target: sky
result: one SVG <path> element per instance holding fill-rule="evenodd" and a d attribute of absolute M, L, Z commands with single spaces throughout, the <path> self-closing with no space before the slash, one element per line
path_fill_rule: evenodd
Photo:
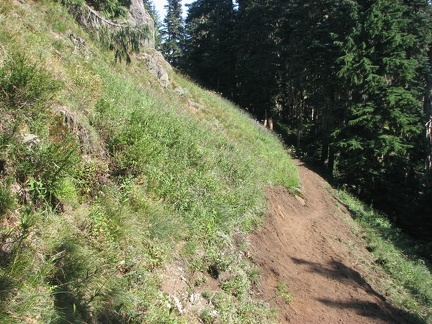
<path fill-rule="evenodd" d="M 167 3 L 167 0 L 153 0 L 153 4 L 155 5 L 156 10 L 159 14 L 159 18 L 162 20 L 164 19 L 165 15 L 165 11 L 164 7 Z M 186 16 L 186 12 L 187 8 L 186 9 L 185 4 L 188 4 L 193 2 L 196 0 L 182 0 L 183 10 L 183 16 Z"/>

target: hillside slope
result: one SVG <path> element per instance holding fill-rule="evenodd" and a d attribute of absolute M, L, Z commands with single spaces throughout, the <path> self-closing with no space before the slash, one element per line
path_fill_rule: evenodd
<path fill-rule="evenodd" d="M 92 30 L 78 25 L 67 8 L 52 0 L 2 0 L 0 4 L 0 323 L 252 323 L 337 321 L 397 321 L 410 315 L 398 311 L 380 296 L 388 292 L 375 292 L 375 281 L 358 265 L 366 263 L 389 265 L 398 263 L 381 255 L 370 261 L 363 245 L 356 255 L 350 250 L 358 240 L 344 220 L 349 213 L 328 194 L 330 190 L 320 177 L 299 166 L 304 198 L 298 197 L 300 184 L 296 166 L 277 137 L 219 95 L 202 89 L 170 68 L 153 48 L 142 46 L 141 50 L 126 53 L 132 64 L 116 61 L 116 48 L 103 43 Z M 414 296 L 401 302 L 419 308 L 419 324 L 431 319 L 432 285 L 429 264 L 406 253 L 391 251 L 422 269 L 417 274 L 408 267 L 401 272 L 407 283 L 404 287 L 393 284 L 392 289 L 410 293 Z M 391 226 L 373 216 L 373 221 L 387 228 Z M 379 250 L 374 241 L 366 248 Z"/>
<path fill-rule="evenodd" d="M 215 94 L 199 88 L 167 67 L 168 84 L 149 71 L 148 58 L 159 56 L 152 49 L 130 54 L 131 64 L 115 63 L 115 53 L 99 42 L 75 22 L 66 9 L 57 2 L 48 0 L 30 1 L 5 0 L 0 2 L 0 122 L 0 323 L 33 322 L 168 322 L 172 321 L 267 322 L 275 318 L 273 310 L 259 299 L 252 288 L 258 273 L 245 254 L 245 233 L 263 222 L 266 209 L 264 188 L 268 185 L 281 185 L 293 191 L 299 186 L 296 169 L 279 140 L 244 113 Z M 200 300 L 198 304 L 186 312 L 177 299 L 164 289 L 165 275 L 179 268 L 180 276 L 187 284 L 188 298 Z"/>

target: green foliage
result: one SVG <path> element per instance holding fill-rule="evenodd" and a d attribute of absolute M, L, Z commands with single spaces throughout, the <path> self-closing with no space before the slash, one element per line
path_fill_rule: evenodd
<path fill-rule="evenodd" d="M 277 286 L 276 287 L 276 293 L 284 300 L 286 304 L 290 304 L 292 301 L 292 297 L 289 292 L 287 285 L 283 282 L 279 282 Z"/>
<path fill-rule="evenodd" d="M 427 179 L 428 167 L 423 167 L 431 149 L 422 134 L 432 112 L 431 107 L 430 48 L 431 4 L 426 1 L 337 1 L 333 0 L 247 1 L 240 1 L 232 16 L 232 1 L 199 0 L 190 6 L 186 23 L 188 35 L 185 41 L 185 71 L 204 85 L 213 89 L 232 99 L 260 120 L 272 117 L 281 121 L 289 133 L 297 135 L 288 137 L 289 145 L 296 145 L 296 153 L 303 158 L 322 165 L 330 176 L 363 199 L 395 218 L 409 231 L 426 224 L 430 230 L 430 223 L 427 217 L 418 217 L 414 220 L 405 207 L 413 203 L 417 214 L 429 212 L 423 193 L 431 185 Z"/>
<path fill-rule="evenodd" d="M 59 143 L 51 143 L 47 145 L 43 144 L 34 148 L 31 148 L 24 144 L 16 146 L 10 153 L 10 157 L 14 160 L 19 162 L 16 168 L 15 175 L 16 179 L 24 188 L 28 188 L 32 203 L 37 207 L 50 206 L 55 209 L 59 207 L 59 203 L 56 192 L 58 183 L 65 177 L 73 173 L 74 168 L 78 163 L 77 148 L 74 142 L 65 140 Z"/>
<path fill-rule="evenodd" d="M 0 70 L 0 74 L 1 82 L 0 87 L 1 91 L 0 98 L 0 103 L 6 108 L 24 110 L 30 110 L 40 103 L 52 98 L 53 93 L 59 86 L 53 80 L 47 72 L 29 61 L 30 60 L 19 53 L 14 55 L 4 63 Z"/>
<path fill-rule="evenodd" d="M 381 294 L 385 294 L 399 307 L 412 315 L 411 321 L 420 323 L 427 322 L 432 318 L 432 284 L 430 252 L 431 244 L 414 239 L 404 234 L 392 224 L 386 217 L 367 206 L 345 192 L 340 191 L 339 196 L 349 208 L 355 219 L 361 226 L 368 249 L 372 253 L 376 267 L 384 269 L 389 274 L 389 279 L 383 280 L 380 287 Z"/>
<path fill-rule="evenodd" d="M 2 134 L 0 135 L 2 139 L 1 144 L 5 146 L 23 123 L 25 123 L 32 129 L 38 121 L 43 121 L 47 116 L 47 107 L 54 97 L 57 91 L 60 87 L 60 83 L 56 80 L 44 69 L 31 61 L 21 53 L 13 53 L 10 57 L 6 59 L 0 67 L 0 115 L 3 121 L 1 126 Z"/>
<path fill-rule="evenodd" d="M 86 4 L 80 1 L 78 2 L 61 2 L 67 6 L 69 11 L 82 26 L 88 29 L 91 35 L 99 42 L 115 53 L 115 61 L 120 62 L 124 61 L 129 65 L 131 62 L 130 52 L 139 52 L 144 41 L 150 37 L 148 26 L 133 26 L 126 23 L 120 24 L 105 18 L 97 13 Z M 93 3 L 97 10 L 101 10 L 106 14 L 108 18 L 113 18 L 126 15 L 128 11 L 121 4 L 123 3 L 129 5 L 128 0 L 124 0 L 120 2 L 116 0 L 108 1 L 94 1 Z"/>
<path fill-rule="evenodd" d="M 102 190 L 104 179 L 106 179 L 109 169 L 107 165 L 102 161 L 83 161 L 75 171 L 75 177 L 77 185 L 80 190 L 82 196 L 88 198 L 93 198 L 97 196 Z"/>
<path fill-rule="evenodd" d="M 352 90 L 352 99 L 345 108 L 345 125 L 338 128 L 334 134 L 336 139 L 336 150 L 338 151 L 337 166 L 338 175 L 343 182 L 353 186 L 364 199 L 375 202 L 375 206 L 385 209 L 393 216 L 403 213 L 406 204 L 412 201 L 413 197 L 409 197 L 404 189 L 410 187 L 413 193 L 419 190 L 414 188 L 412 169 L 419 161 L 414 161 L 416 143 L 419 139 L 422 129 L 419 124 L 422 108 L 415 85 L 414 77 L 417 64 L 408 57 L 407 52 L 411 50 L 414 35 L 406 33 L 407 21 L 402 17 L 407 8 L 403 4 L 386 1 L 378 1 L 375 5 L 363 7 L 359 5 L 357 9 L 361 18 L 358 22 L 359 28 L 355 28 L 342 46 L 342 55 L 343 66 L 339 74 Z M 392 204 L 393 211 L 385 208 Z"/>
<path fill-rule="evenodd" d="M 104 45 L 115 52 L 115 61 L 120 63 L 124 61 L 128 64 L 132 63 L 131 62 L 130 52 L 139 52 L 141 44 L 144 40 L 148 39 L 149 35 L 148 27 L 141 27 L 139 28 L 127 26 L 112 30 L 110 27 L 102 27 L 98 33 L 98 37 Z"/>
<path fill-rule="evenodd" d="M 8 181 L 4 181 L 2 178 L 2 182 L 0 186 L 0 216 L 4 215 L 6 213 L 10 210 L 12 210 L 15 204 L 15 200 L 10 190 L 8 183 Z"/>
<path fill-rule="evenodd" d="M 126 15 L 127 11 L 126 6 L 127 8 L 130 4 L 130 0 L 96 0 L 92 1 L 92 3 L 95 7 L 96 10 L 102 11 L 107 14 L 109 18 L 122 17 Z"/>
<path fill-rule="evenodd" d="M 108 18 L 118 18 L 125 17 L 127 13 L 127 8 L 130 4 L 130 0 L 94 0 L 90 1 L 86 0 L 55 0 L 69 7 L 80 6 L 87 3 L 89 5 L 93 6 L 95 10 L 103 12 Z"/>
<path fill-rule="evenodd" d="M 184 70 L 198 81 L 204 86 L 215 90 L 228 96 L 235 81 L 232 74 L 234 67 L 233 39 L 232 37 L 234 25 L 234 13 L 233 2 L 230 0 L 200 0 L 192 3 L 189 8 L 185 26 L 187 35 L 185 42 L 185 61 L 182 66 Z"/>
<path fill-rule="evenodd" d="M 181 0 L 169 0 L 166 6 L 167 11 L 166 16 L 164 20 L 164 27 L 161 34 L 162 39 L 162 43 L 160 46 L 161 50 L 165 57 L 174 67 L 178 67 L 183 59 L 183 53 L 184 33 L 184 29 L 182 17 Z"/>

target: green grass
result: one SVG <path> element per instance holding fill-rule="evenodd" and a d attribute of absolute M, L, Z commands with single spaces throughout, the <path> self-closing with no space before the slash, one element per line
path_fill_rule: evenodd
<path fill-rule="evenodd" d="M 354 218 L 361 228 L 365 242 L 374 259 L 373 267 L 383 269 L 388 276 L 380 280 L 377 284 L 380 293 L 388 298 L 396 307 L 405 311 L 409 320 L 418 323 L 432 323 L 432 266 L 430 258 L 431 244 L 414 240 L 400 231 L 383 215 L 366 206 L 345 192 L 341 191 L 338 196 L 349 208 Z"/>
<path fill-rule="evenodd" d="M 0 3 L 0 52 L 1 88 L 0 115 L 2 119 L 0 139 L 0 160 L 6 161 L 0 192 L 0 254 L 0 322 L 183 322 L 199 318 L 209 322 L 266 322 L 274 320 L 274 311 L 254 296 L 253 286 L 257 279 L 256 271 L 244 256 L 245 242 L 237 238 L 262 223 L 266 212 L 264 190 L 267 185 L 283 185 L 293 192 L 298 186 L 298 177 L 294 166 L 277 137 L 257 126 L 249 116 L 215 94 L 202 89 L 180 75 L 170 72 L 171 86 L 164 90 L 137 59 L 130 65 L 114 64 L 114 53 L 105 50 L 80 28 L 60 5 L 52 1 L 20 2 L 7 0 Z M 210 268 L 218 271 L 217 287 L 212 287 L 211 299 L 201 308 L 182 315 L 175 307 L 166 307 L 174 298 L 162 289 L 164 271 L 180 261 L 184 263 L 184 275 L 190 280 L 197 276 L 195 288 L 188 287 L 186 293 L 192 294 L 212 279 Z M 31 148 L 21 142 L 25 133 L 36 134 L 42 143 Z M 69 38 L 70 33 L 85 39 L 85 48 L 76 48 Z M 187 94 L 181 97 L 175 90 L 177 86 Z M 199 103 L 198 108 L 190 106 L 190 102 Z"/>
<path fill-rule="evenodd" d="M 280 281 L 276 287 L 276 294 L 282 298 L 286 304 L 290 304 L 292 301 L 292 297 L 290 293 L 286 284 L 287 283 L 281 282 Z"/>

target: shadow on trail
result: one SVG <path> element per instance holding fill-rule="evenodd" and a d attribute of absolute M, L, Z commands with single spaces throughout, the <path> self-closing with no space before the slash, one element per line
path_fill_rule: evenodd
<path fill-rule="evenodd" d="M 364 291 L 369 295 L 375 296 L 381 301 L 382 307 L 377 303 L 359 300 L 351 301 L 353 300 L 346 301 L 334 300 L 321 298 L 316 299 L 327 306 L 340 309 L 352 309 L 356 310 L 358 315 L 370 318 L 375 318 L 394 323 L 401 323 L 400 320 L 396 320 L 394 316 L 403 317 L 407 323 L 427 324 L 427 322 L 415 315 L 394 307 L 386 302 L 385 298 L 374 290 L 361 275 L 360 273 L 339 261 L 333 260 L 325 264 L 309 261 L 302 259 L 291 257 L 292 261 L 299 265 L 303 265 L 307 267 L 307 271 L 317 273 L 329 279 L 338 281 L 342 283 Z"/>
<path fill-rule="evenodd" d="M 391 227 L 385 226 L 379 222 L 374 223 L 368 222 L 370 226 L 374 228 L 383 239 L 392 243 L 401 253 L 409 258 L 413 262 L 422 262 L 432 273 L 432 239 L 430 242 L 416 238 L 398 228 L 393 222 Z M 336 182 L 336 181 L 329 173 L 327 169 L 317 163 L 313 163 L 299 160 L 299 166 L 302 166 L 314 172 L 322 177 L 326 181 L 330 184 L 333 189 L 339 190 L 341 184 Z M 332 194 L 333 197 L 349 211 L 353 219 L 363 219 L 366 217 L 360 213 L 353 210 L 336 196 L 338 194 Z M 365 205 L 366 212 L 369 212 L 372 208 Z M 418 294 L 418 291 L 413 291 L 414 294 Z"/>
<path fill-rule="evenodd" d="M 365 204 L 363 208 L 353 209 L 338 197 L 337 191 L 340 185 L 334 181 L 325 169 L 320 165 L 298 160 L 297 164 L 319 175 L 331 185 L 334 190 L 328 190 L 329 193 L 343 206 L 349 211 L 350 217 L 360 223 L 365 223 L 383 240 L 389 242 L 403 255 L 413 264 L 423 264 L 430 271 L 432 271 L 432 242 L 428 242 L 420 239 L 417 239 L 402 231 L 393 222 L 392 226 L 388 226 L 386 222 L 376 220 L 377 213 Z M 430 296 L 416 286 L 410 284 L 403 287 L 419 300 L 424 300 L 426 305 L 431 303 Z M 404 312 L 404 317 L 411 323 L 427 323 L 418 316 Z M 387 259 L 378 259 L 377 255 L 371 253 L 378 265 L 385 265 Z M 366 248 L 368 243 L 365 239 Z M 354 278 L 357 276 L 351 276 Z"/>
<path fill-rule="evenodd" d="M 380 319 L 389 323 L 402 324 L 400 323 L 421 324 L 428 324 L 428 322 L 410 313 L 401 310 L 387 304 L 386 309 L 393 314 L 399 316 L 405 320 L 405 322 L 401 322 L 400 319 L 395 319 L 394 316 L 389 314 L 384 311 L 375 303 L 368 302 L 357 300 L 359 301 L 338 301 L 327 299 L 316 299 L 319 301 L 329 307 L 340 309 L 351 309 L 355 310 L 357 314 L 364 317 L 371 318 Z"/>
<path fill-rule="evenodd" d="M 383 301 L 385 301 L 384 297 L 376 292 L 363 278 L 358 272 L 348 267 L 341 262 L 333 260 L 326 265 L 318 263 L 291 257 L 294 263 L 308 266 L 308 271 L 311 272 L 317 273 L 329 279 L 333 279 L 356 288 L 360 288 L 369 294 L 374 296 L 378 298 Z"/>

